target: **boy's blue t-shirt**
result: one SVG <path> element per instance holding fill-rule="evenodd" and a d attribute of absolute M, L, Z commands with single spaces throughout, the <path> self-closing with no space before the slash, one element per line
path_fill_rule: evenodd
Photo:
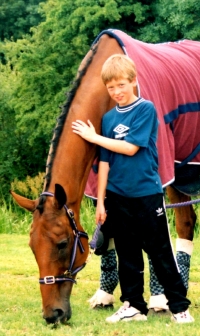
<path fill-rule="evenodd" d="M 131 156 L 126 155 L 113 152 L 101 147 L 100 156 L 100 161 L 108 162 L 110 168 L 108 178 L 107 189 L 114 192 L 127 197 L 140 197 L 163 192 L 161 181 L 158 172 L 158 157 L 156 144 L 157 136 L 158 123 L 156 111 L 153 103 L 142 98 L 138 98 L 135 102 L 127 106 L 121 107 L 117 106 L 104 115 L 102 121 L 102 135 L 109 138 L 120 140 L 124 140 L 140 147 L 139 151 L 135 155 Z"/>

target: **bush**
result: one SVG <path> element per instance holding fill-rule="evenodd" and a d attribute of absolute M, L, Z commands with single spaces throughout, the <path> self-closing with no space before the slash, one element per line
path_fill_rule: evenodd
<path fill-rule="evenodd" d="M 27 176 L 26 179 L 24 181 L 20 181 L 17 179 L 14 180 L 11 184 L 11 190 L 15 191 L 17 193 L 21 194 L 21 195 L 30 199 L 35 199 L 39 197 L 39 195 L 42 191 L 43 186 L 44 182 L 45 173 L 39 173 L 38 175 L 32 178 L 33 177 Z"/>

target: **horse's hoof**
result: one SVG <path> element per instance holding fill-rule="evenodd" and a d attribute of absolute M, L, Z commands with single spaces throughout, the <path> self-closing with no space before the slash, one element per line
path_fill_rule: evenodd
<path fill-rule="evenodd" d="M 169 309 L 165 309 L 159 310 L 158 311 L 153 308 L 150 308 L 148 312 L 148 316 L 159 316 L 163 317 L 167 316 L 171 316 L 171 313 Z"/>
<path fill-rule="evenodd" d="M 101 303 L 102 304 L 96 304 L 93 308 L 93 309 L 98 310 L 113 310 L 114 309 L 114 305 L 113 304 L 109 304 L 105 305 Z"/>

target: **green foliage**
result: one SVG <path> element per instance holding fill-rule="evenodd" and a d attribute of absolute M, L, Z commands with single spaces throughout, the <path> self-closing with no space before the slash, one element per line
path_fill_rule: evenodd
<path fill-rule="evenodd" d="M 152 6 L 152 12 L 154 20 L 146 23 L 145 27 L 141 28 L 139 38 L 145 41 L 158 42 L 176 41 L 185 38 L 187 39 L 200 40 L 200 23 L 199 19 L 200 13 L 200 8 L 199 3 L 195 0 L 159 0 L 153 2 Z"/>
<path fill-rule="evenodd" d="M 29 1 L 23 0 L 1 0 L 0 7 L 0 40 L 9 39 L 17 40 L 27 33 L 29 33 L 30 28 L 37 25 L 42 19 L 41 15 L 38 12 L 38 7 L 39 3 L 46 0 L 27 0 Z"/>
<path fill-rule="evenodd" d="M 80 214 L 80 220 L 81 224 L 86 232 L 90 235 L 92 235 L 96 227 L 95 218 L 95 208 L 92 201 L 88 198 L 84 196 L 82 200 Z"/>
<path fill-rule="evenodd" d="M 32 219 L 32 215 L 31 213 L 26 211 L 22 211 L 17 204 L 13 204 L 12 200 L 9 202 L 2 199 L 1 198 L 0 215 L 0 234 L 4 233 L 15 234 L 28 234 L 30 230 L 30 226 Z"/>
<path fill-rule="evenodd" d="M 15 178 L 13 182 L 11 184 L 11 190 L 12 190 L 21 195 L 30 199 L 34 199 L 38 198 L 40 193 L 42 192 L 44 181 L 45 173 L 39 173 L 37 176 L 33 177 L 27 176 L 24 181 L 21 181 Z"/>
<path fill-rule="evenodd" d="M 9 90 L 5 97 L 4 102 L 8 103 L 7 109 L 13 116 L 13 125 L 11 145 L 7 147 L 7 152 L 11 147 L 15 151 L 15 155 L 11 150 L 10 157 L 6 158 L 7 153 L 0 155 L 0 162 L 2 162 L 2 180 L 6 174 L 11 178 L 16 177 L 22 179 L 27 175 L 35 175 L 40 171 L 44 171 L 49 144 L 52 134 L 52 130 L 56 122 L 56 117 L 60 114 L 59 106 L 65 99 L 64 94 L 70 86 L 72 80 L 75 76 L 79 63 L 89 49 L 92 42 L 98 33 L 105 28 L 109 28 L 111 23 L 117 23 L 118 27 L 125 29 L 126 17 L 132 13 L 130 7 L 134 1 L 127 2 L 127 6 L 113 0 L 100 2 L 92 1 L 81 2 L 80 0 L 72 1 L 60 0 L 53 1 L 49 0 L 41 6 L 40 13 L 46 19 L 40 25 L 32 29 L 32 35 L 14 42 L 6 41 L 2 47 L 6 63 L 5 67 L 6 71 L 0 74 L 2 78 L 8 78 L 9 84 Z M 4 105 L 0 101 L 0 114 L 4 113 Z M 139 7 L 135 5 L 136 11 L 139 19 Z M 17 157 L 21 165 L 21 170 L 17 163 Z M 8 174 L 7 165 L 12 173 Z"/>
<path fill-rule="evenodd" d="M 19 234 L 25 234 L 29 233 L 30 229 L 30 225 L 32 221 L 32 213 L 26 211 L 18 206 L 9 193 L 5 194 L 3 186 L 1 186 L 0 195 L 0 233 Z M 33 178 L 27 176 L 24 181 L 17 180 L 16 177 L 11 184 L 11 189 L 21 195 L 31 199 L 36 199 L 39 195 L 42 190 L 44 179 L 44 173 L 40 173 Z"/>
<path fill-rule="evenodd" d="M 32 221 L 32 213 L 29 212 L 19 207 L 13 200 L 11 196 L 8 202 L 2 195 L 1 199 L 0 210 L 0 234 L 4 233 L 11 234 L 25 234 L 29 233 L 30 229 L 30 225 Z M 36 199 L 39 195 L 40 190 L 37 188 L 41 187 L 43 174 L 39 174 L 34 180 L 29 177 L 28 176 L 25 182 L 21 182 L 16 180 L 12 183 L 12 190 L 21 194 L 31 199 Z M 91 237 L 96 227 L 95 222 L 95 209 L 91 200 L 85 197 L 84 197 L 82 201 L 80 213 L 80 220 L 82 227 Z"/>
<path fill-rule="evenodd" d="M 60 112 L 59 106 L 65 101 L 65 92 L 69 90 L 71 83 L 77 72 L 78 66 L 89 49 L 91 44 L 97 35 L 104 29 L 113 28 L 121 29 L 136 38 L 149 42 L 162 42 L 184 38 L 200 39 L 200 8 L 197 0 L 155 0 L 151 1 L 117 0 L 49 0 L 45 1 L 33 0 L 26 1 L 2 0 L 0 7 L 0 34 L 5 43 L 0 43 L 0 56 L 2 60 L 0 67 L 0 139 L 1 143 L 0 160 L 0 181 L 5 193 L 9 188 L 9 184 L 15 177 L 22 180 L 28 175 L 35 176 L 41 171 L 45 171 L 45 164 L 53 129 L 56 123 L 56 119 Z M 31 34 L 27 34 L 31 26 Z"/>
<path fill-rule="evenodd" d="M 0 141 L 1 145 L 0 158 L 0 173 L 1 187 L 3 190 L 3 192 L 6 192 L 6 188 L 16 175 L 18 170 L 20 167 L 18 160 L 18 138 L 15 133 L 15 114 L 13 109 L 10 103 L 12 95 L 12 83 L 14 84 L 16 78 L 14 74 L 10 70 L 9 66 L 7 64 L 6 66 L 0 65 L 0 83 L 1 81 L 0 90 L 0 106 L 1 104 L 0 113 Z"/>

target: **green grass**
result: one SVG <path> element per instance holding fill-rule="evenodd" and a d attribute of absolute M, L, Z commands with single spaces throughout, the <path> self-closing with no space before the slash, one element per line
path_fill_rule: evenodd
<path fill-rule="evenodd" d="M 32 221 L 32 214 L 29 212 L 19 207 L 12 199 L 8 202 L 0 198 L 0 233 L 15 234 L 29 234 L 30 224 Z M 95 228 L 95 221 L 94 223 L 95 215 L 95 209 L 91 200 L 85 197 L 82 200 L 80 216 L 81 220 L 81 223 L 85 230 L 88 234 L 92 234 Z"/>
<path fill-rule="evenodd" d="M 29 212 L 21 208 L 15 203 L 10 196 L 9 202 L 0 197 L 0 233 L 15 234 L 29 234 L 30 223 L 32 222 L 32 214 Z M 84 196 L 81 204 L 80 217 L 81 223 L 85 231 L 90 235 L 94 232 L 95 226 L 95 209 L 91 200 Z M 167 211 L 168 220 L 170 224 L 170 230 L 172 237 L 176 237 L 177 235 L 175 227 L 175 219 L 174 210 L 170 208 Z M 195 237 L 199 236 L 200 226 L 200 203 L 192 205 L 194 208 L 197 215 L 197 221 L 195 227 Z"/>
<path fill-rule="evenodd" d="M 200 335 L 200 319 L 199 315 L 200 305 L 200 239 L 195 238 L 194 244 L 195 248 L 191 261 L 190 286 L 188 296 L 192 303 L 190 310 L 195 319 L 195 323 L 186 325 L 178 325 L 171 323 L 169 317 L 149 317 L 147 322 L 136 322 L 112 324 L 107 324 L 104 319 L 113 312 L 97 311 L 91 309 L 87 301 L 94 293 L 97 289 L 99 285 L 99 269 L 100 257 L 93 255 L 84 270 L 79 273 L 77 277 L 77 285 L 74 285 L 71 298 L 72 312 L 72 317 L 66 326 L 59 324 L 55 330 L 52 326 L 46 324 L 42 318 L 41 309 L 41 299 L 38 281 L 38 269 L 32 253 L 28 245 L 29 235 L 0 234 L 0 297 L 0 336 L 48 336 L 52 335 L 57 336 L 130 336 L 137 336 L 141 335 L 146 336 L 196 336 Z M 144 296 L 147 301 L 149 297 L 149 287 L 148 282 L 149 278 L 147 262 L 145 256 L 145 291 Z M 119 308 L 121 304 L 119 300 L 120 291 L 118 286 L 115 292 L 116 303 L 115 304 L 115 309 Z"/>
<path fill-rule="evenodd" d="M 194 247 L 194 252 L 191 260 L 190 287 L 188 296 L 192 303 L 190 310 L 195 319 L 195 323 L 190 325 L 176 325 L 171 322 L 169 317 L 149 317 L 147 322 L 120 323 L 112 325 L 105 323 L 105 318 L 113 312 L 97 311 L 91 309 L 87 301 L 95 292 L 99 286 L 100 264 L 100 258 L 94 255 L 92 257 L 85 268 L 78 274 L 77 278 L 78 284 L 74 286 L 71 299 L 72 311 L 72 317 L 66 326 L 59 324 L 56 329 L 50 325 L 46 325 L 41 312 L 42 308 L 40 291 L 38 281 L 38 269 L 33 255 L 28 245 L 29 237 L 28 233 L 33 216 L 29 213 L 20 209 L 17 205 L 13 205 L 13 202 L 7 203 L 1 200 L 0 213 L 0 330 L 0 336 L 9 336 L 13 335 L 18 336 L 51 336 L 49 335 L 60 336 L 137 336 L 141 335 L 146 336 L 196 336 L 200 335 L 200 320 L 199 316 L 200 302 L 200 238 L 198 238 L 199 228 L 199 213 L 200 207 L 195 205 L 198 218 L 195 234 Z M 91 235 L 95 227 L 94 218 L 95 209 L 87 198 L 84 198 L 81 207 L 81 222 L 85 230 Z M 145 288 L 144 297 L 148 302 L 149 296 L 149 276 L 147 260 L 145 255 Z M 171 209 L 167 211 L 173 243 L 176 236 L 173 211 Z M 115 292 L 116 303 L 115 304 L 115 310 L 119 308 L 121 304 L 119 300 L 120 290 L 118 286 Z"/>
<path fill-rule="evenodd" d="M 15 203 L 11 200 L 8 202 L 2 199 L 0 199 L 1 203 L 0 204 L 0 233 L 19 234 L 28 234 L 30 228 L 30 224 L 32 220 L 32 214 L 29 212 L 22 209 Z"/>

